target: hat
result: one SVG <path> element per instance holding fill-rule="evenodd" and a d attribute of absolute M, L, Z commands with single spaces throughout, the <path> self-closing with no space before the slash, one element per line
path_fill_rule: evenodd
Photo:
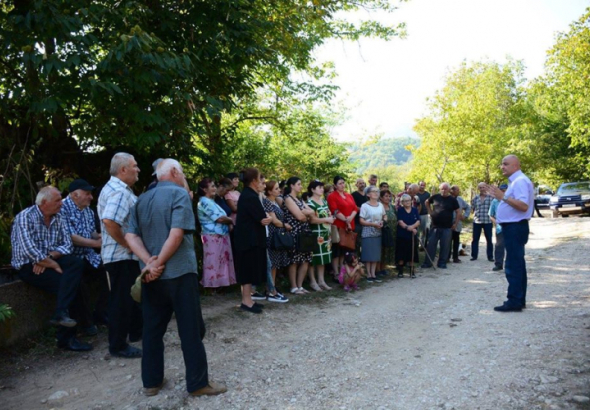
<path fill-rule="evenodd" d="M 157 158 L 152 164 L 152 165 L 154 172 L 153 171 L 152 176 L 155 176 L 157 171 L 157 168 L 161 161 L 163 161 L 163 158 Z"/>
<path fill-rule="evenodd" d="M 498 189 L 505 190 L 509 187 L 508 186 L 507 184 L 501 184 L 499 187 L 500 188 Z"/>
<path fill-rule="evenodd" d="M 70 183 L 69 188 L 69 192 L 73 192 L 79 189 L 81 189 L 85 191 L 92 191 L 96 188 L 95 187 L 91 185 L 86 181 L 82 179 L 76 179 Z"/>

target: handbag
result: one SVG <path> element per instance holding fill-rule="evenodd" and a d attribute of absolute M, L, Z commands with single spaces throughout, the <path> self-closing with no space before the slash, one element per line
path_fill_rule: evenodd
<path fill-rule="evenodd" d="M 343 248 L 354 251 L 356 248 L 356 243 L 357 233 L 353 231 L 342 228 L 338 228 L 339 236 L 340 236 L 340 240 L 339 244 L 341 248 Z"/>
<path fill-rule="evenodd" d="M 317 234 L 314 233 L 308 230 L 305 230 L 298 233 L 297 238 L 296 250 L 303 253 L 312 252 L 315 250 L 315 246 L 317 242 Z"/>
<path fill-rule="evenodd" d="M 382 228 L 382 246 L 385 247 L 394 247 L 395 243 L 395 242 L 392 230 L 390 226 L 385 224 Z"/>
<path fill-rule="evenodd" d="M 273 234 L 271 238 L 270 245 L 270 249 L 277 251 L 283 251 L 292 250 L 295 246 L 294 242 L 293 237 L 287 230 L 283 228 L 278 228 Z"/>

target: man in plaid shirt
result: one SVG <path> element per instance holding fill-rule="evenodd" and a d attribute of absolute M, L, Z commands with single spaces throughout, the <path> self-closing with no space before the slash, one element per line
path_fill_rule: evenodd
<path fill-rule="evenodd" d="M 486 251 L 488 261 L 494 262 L 493 253 L 492 233 L 493 225 L 489 215 L 489 211 L 493 198 L 485 193 L 486 186 L 483 182 L 478 184 L 480 195 L 476 196 L 472 201 L 472 209 L 474 217 L 473 228 L 473 238 L 471 246 L 471 262 L 478 259 L 479 241 L 483 229 L 487 244 Z"/>
<path fill-rule="evenodd" d="M 54 187 L 44 187 L 39 192 L 34 205 L 24 210 L 17 215 L 14 221 L 11 235 L 12 251 L 12 265 L 18 272 L 19 278 L 26 283 L 57 295 L 57 304 L 55 312 L 50 322 L 58 326 L 57 335 L 57 343 L 60 348 L 75 351 L 87 351 L 92 349 L 92 345 L 78 341 L 75 337 L 75 327 L 77 322 L 68 315 L 70 307 L 75 308 L 79 303 L 78 292 L 83 269 L 83 261 L 79 258 L 72 255 L 72 243 L 64 222 L 59 213 L 62 206 L 62 200 L 60 192 Z"/>
<path fill-rule="evenodd" d="M 130 290 L 140 273 L 138 258 L 132 253 L 124 236 L 127 231 L 130 211 L 135 204 L 137 199 L 131 188 L 137 181 L 140 170 L 133 156 L 126 153 L 116 153 L 112 159 L 110 169 L 111 178 L 101 191 L 98 203 L 98 211 L 102 229 L 102 244 L 101 255 L 105 268 L 109 275 L 111 291 L 109 297 L 108 321 L 109 335 L 109 350 L 112 356 L 127 358 L 138 358 L 142 356 L 142 350 L 127 343 L 127 335 L 131 342 L 141 339 L 142 325 L 141 313 L 138 306 L 131 297 Z"/>
<path fill-rule="evenodd" d="M 108 290 L 104 268 L 99 254 L 94 249 L 101 249 L 102 241 L 101 236 L 97 231 L 94 213 L 89 207 L 93 198 L 92 192 L 95 188 L 83 179 L 75 179 L 69 186 L 69 196 L 63 200 L 63 205 L 60 212 L 67 228 L 74 246 L 73 254 L 84 260 L 84 272 L 80 288 L 83 302 L 83 311 L 80 317 L 84 332 L 90 336 L 97 334 L 97 328 L 93 323 L 93 319 L 90 313 L 90 297 L 88 287 L 88 280 L 98 280 L 102 289 L 96 305 L 95 315 L 97 319 L 105 322 Z"/>

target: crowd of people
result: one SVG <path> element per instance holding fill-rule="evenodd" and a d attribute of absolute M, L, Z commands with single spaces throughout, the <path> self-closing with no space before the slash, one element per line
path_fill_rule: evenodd
<path fill-rule="evenodd" d="M 156 395 L 164 382 L 163 336 L 174 312 L 177 321 L 187 373 L 187 392 L 196 396 L 224 393 L 225 387 L 208 379 L 206 354 L 202 339 L 206 333 L 199 301 L 198 265 L 193 235 L 200 234 L 203 255 L 200 285 L 208 289 L 241 285 L 241 310 L 257 314 L 264 312 L 261 300 L 282 303 L 290 301 L 276 285 L 280 273 L 288 277 L 290 298 L 311 293 L 329 291 L 338 284 L 346 291 L 354 291 L 362 279 L 370 285 L 389 275 L 388 266 L 396 267 L 398 277 L 414 277 L 420 249 L 426 253 L 422 268 L 445 268 L 449 262 L 458 263 L 462 221 L 474 212 L 471 260 L 477 260 L 479 239 L 482 230 L 487 242 L 486 255 L 498 271 L 505 268 L 509 285 L 507 302 L 495 310 L 516 311 L 526 307 L 526 268 L 524 264 L 525 227 L 532 214 L 529 185 L 515 156 L 506 157 L 501 168 L 512 184 L 495 187 L 482 183 L 470 206 L 460 195 L 460 187 L 443 182 L 432 196 L 423 182 L 407 184 L 403 192 L 392 193 L 387 182 L 378 183 L 378 176 L 370 175 L 368 187 L 363 179 L 355 180 L 356 192 L 347 193 L 345 177 L 335 176 L 329 185 L 314 179 L 305 186 L 298 176 L 284 181 L 268 180 L 254 167 L 216 180 L 205 178 L 198 182 L 196 213 L 193 207 L 193 193 L 180 164 L 171 158 L 154 160 L 154 181 L 139 198 L 132 192 L 140 171 L 132 154 L 118 153 L 111 159 L 110 178 L 100 192 L 96 214 L 90 207 L 95 188 L 80 178 L 70 184 L 68 197 L 62 201 L 61 192 L 52 186 L 41 188 L 34 204 L 17 215 L 12 229 L 13 265 L 23 281 L 57 295 L 57 306 L 50 322 L 57 326 L 57 347 L 74 351 L 88 351 L 93 346 L 78 339 L 76 334 L 95 335 L 97 323 L 107 324 L 109 352 L 116 357 L 142 359 L 142 377 L 145 395 Z M 92 315 L 89 302 L 88 284 L 98 280 L 101 291 Z M 141 284 L 141 304 L 132 299 L 130 289 Z M 496 227 L 496 250 L 492 239 L 493 223 Z M 331 276 L 336 284 L 329 285 L 325 278 Z M 518 239 L 504 234 L 516 231 Z M 131 344 L 142 340 L 142 349 Z M 504 245 L 508 256 L 504 264 Z"/>

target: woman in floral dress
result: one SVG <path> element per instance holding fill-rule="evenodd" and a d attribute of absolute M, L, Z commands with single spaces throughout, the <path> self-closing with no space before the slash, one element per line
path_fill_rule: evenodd
<path fill-rule="evenodd" d="M 298 196 L 302 190 L 301 178 L 296 177 L 292 177 L 287 180 L 284 192 L 284 199 L 283 208 L 285 216 L 285 222 L 292 226 L 292 234 L 297 244 L 297 235 L 301 232 L 309 229 L 308 217 L 314 216 L 314 211 L 309 208 Z M 288 273 L 291 286 L 291 293 L 301 295 L 309 292 L 303 288 L 303 282 L 307 273 L 308 266 L 312 259 L 312 252 L 300 252 L 295 249 L 288 252 L 289 262 Z"/>
<path fill-rule="evenodd" d="M 327 202 L 323 197 L 324 191 L 324 185 L 321 181 L 315 180 L 309 183 L 308 190 L 309 199 L 307 205 L 315 212 L 311 217 L 310 229 L 317 235 L 317 242 L 312 258 L 312 264 L 308 270 L 311 288 L 317 291 L 328 290 L 332 289 L 326 283 L 324 278 L 325 266 L 331 263 L 332 258 L 331 245 L 331 229 L 334 219 L 331 215 Z M 314 273 L 317 269 L 317 281 Z"/>
<path fill-rule="evenodd" d="M 203 267 L 203 274 L 201 283 L 204 287 L 213 288 L 232 285 L 236 283 L 236 281 L 233 258 L 229 235 L 230 226 L 234 223 L 231 218 L 227 216 L 226 212 L 215 202 L 216 188 L 215 184 L 210 178 L 205 178 L 198 183 L 200 199 L 197 212 L 199 221 L 202 228 L 201 237 L 203 244 L 203 252 L 204 256 Z"/>

